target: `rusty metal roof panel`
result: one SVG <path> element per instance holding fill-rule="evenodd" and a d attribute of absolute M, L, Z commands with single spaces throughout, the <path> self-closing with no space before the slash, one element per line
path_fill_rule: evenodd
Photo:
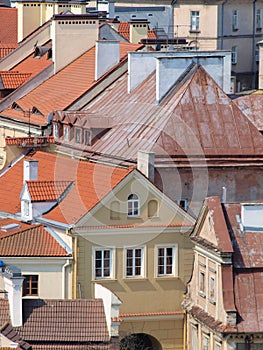
<path fill-rule="evenodd" d="M 180 156 L 204 154 L 206 156 L 222 155 L 237 156 L 252 156 L 262 154 L 263 150 L 262 136 L 255 127 L 227 96 L 203 68 L 199 68 L 193 71 L 186 81 L 179 86 L 175 85 L 158 106 L 155 101 L 156 78 L 155 73 L 150 75 L 143 83 L 129 94 L 127 92 L 127 75 L 115 82 L 114 88 L 108 89 L 88 107 L 87 113 L 100 113 L 116 120 L 118 124 L 109 133 L 104 136 L 92 147 L 92 151 L 124 157 L 136 157 L 137 151 L 145 148 L 167 154 Z M 134 124 L 134 128 L 127 129 L 127 123 Z"/>
<path fill-rule="evenodd" d="M 242 96 L 234 100 L 232 100 L 257 128 L 258 130 L 263 131 L 263 116 L 262 112 L 263 108 L 263 95 L 261 94 L 252 94 L 250 95 Z"/>

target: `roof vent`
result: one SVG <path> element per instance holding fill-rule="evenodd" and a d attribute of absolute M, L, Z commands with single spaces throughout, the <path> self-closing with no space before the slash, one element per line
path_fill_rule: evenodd
<path fill-rule="evenodd" d="M 13 224 L 4 225 L 6 226 L 1 226 L 1 230 L 5 232 L 8 232 L 12 230 L 17 229 L 21 226 L 20 225 L 16 223 L 11 223 Z"/>

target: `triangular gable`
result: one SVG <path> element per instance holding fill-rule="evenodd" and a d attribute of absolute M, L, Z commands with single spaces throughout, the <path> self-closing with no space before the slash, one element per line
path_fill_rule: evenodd
<path fill-rule="evenodd" d="M 132 192 L 137 193 L 140 198 L 141 205 L 143 205 L 145 210 L 149 200 L 155 200 L 158 202 L 159 210 L 159 214 L 157 222 L 152 223 L 147 219 L 143 224 L 141 218 L 137 221 L 142 225 L 172 225 L 193 226 L 195 219 L 181 208 L 178 204 L 174 202 L 156 187 L 152 182 L 136 169 L 135 169 L 127 175 L 112 191 L 108 193 L 105 197 L 101 198 L 100 202 L 78 221 L 75 227 L 84 226 L 96 225 L 96 217 L 97 219 L 97 224 L 105 225 L 105 222 L 101 223 L 99 218 L 101 214 L 107 211 L 107 217 L 110 217 L 111 203 L 117 200 L 122 201 L 120 210 L 126 218 L 127 198 L 127 193 L 129 194 Z M 118 225 L 127 224 L 127 221 L 118 220 L 116 224 Z M 160 210 L 167 213 L 163 219 L 160 214 Z M 136 224 L 136 219 L 131 223 Z"/>

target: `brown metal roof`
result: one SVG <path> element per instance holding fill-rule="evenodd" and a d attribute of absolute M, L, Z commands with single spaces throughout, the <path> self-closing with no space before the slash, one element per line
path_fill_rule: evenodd
<path fill-rule="evenodd" d="M 127 93 L 127 75 L 123 76 L 92 102 L 87 110 L 88 113 L 114 118 L 115 126 L 90 149 L 100 154 L 136 159 L 138 149 L 154 151 L 156 155 L 191 156 L 203 155 L 207 157 L 235 157 L 261 157 L 263 150 L 262 136 L 256 128 L 228 97 L 202 67 L 198 67 L 189 74 L 188 79 L 183 83 L 174 87 L 158 106 L 155 101 L 155 73 L 151 74 L 140 86 L 130 93 Z"/>
<path fill-rule="evenodd" d="M 263 131 L 263 116 L 262 112 L 263 108 L 263 95 L 261 94 L 252 94 L 250 95 L 242 96 L 232 101 L 240 108 L 240 109 L 249 119 L 257 128 L 258 130 Z"/>

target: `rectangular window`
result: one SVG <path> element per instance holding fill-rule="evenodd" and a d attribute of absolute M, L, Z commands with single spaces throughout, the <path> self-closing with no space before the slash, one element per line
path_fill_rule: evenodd
<path fill-rule="evenodd" d="M 129 248 L 127 249 L 126 250 L 126 277 L 143 277 L 144 273 L 144 265 L 143 267 L 144 259 L 144 248 Z"/>
<path fill-rule="evenodd" d="M 91 145 L 90 138 L 90 130 L 85 130 L 85 144 L 86 146 L 90 146 Z"/>
<path fill-rule="evenodd" d="M 258 46 L 255 50 L 255 60 L 258 64 L 259 60 L 259 50 Z"/>
<path fill-rule="evenodd" d="M 232 15 L 232 29 L 235 30 L 233 31 L 238 30 L 238 12 L 237 10 L 233 10 Z"/>
<path fill-rule="evenodd" d="M 177 263 L 177 246 L 173 245 L 174 246 L 158 246 L 157 249 L 157 276 L 177 276 L 178 272 Z"/>
<path fill-rule="evenodd" d="M 261 29 L 262 27 L 262 11 L 261 9 L 257 9 L 256 12 L 256 29 Z"/>
<path fill-rule="evenodd" d="M 203 348 L 202 346 L 203 350 L 209 350 L 209 338 L 207 336 L 203 335 Z"/>
<path fill-rule="evenodd" d="M 24 211 L 23 215 L 27 217 L 29 216 L 29 201 L 25 200 L 23 202 L 24 204 L 23 209 L 24 207 Z"/>
<path fill-rule="evenodd" d="M 200 271 L 199 274 L 199 293 L 204 296 L 205 294 L 205 273 L 202 271 Z"/>
<path fill-rule="evenodd" d="M 112 249 L 94 249 L 94 275 L 95 279 L 104 278 L 112 278 L 113 274 L 113 263 L 112 261 L 113 257 L 113 253 Z"/>
<path fill-rule="evenodd" d="M 69 141 L 69 128 L 68 127 L 64 127 L 63 132 L 64 130 L 64 139 L 65 141 Z"/>
<path fill-rule="evenodd" d="M 210 276 L 209 285 L 209 298 L 211 302 L 214 302 L 215 300 L 215 278 L 212 276 Z"/>
<path fill-rule="evenodd" d="M 197 350 L 198 348 L 197 344 L 198 345 L 197 329 L 195 326 L 192 326 L 191 329 L 191 347 L 189 347 L 193 350 Z"/>
<path fill-rule="evenodd" d="M 53 124 L 53 135 L 56 140 L 58 137 L 58 124 Z"/>
<path fill-rule="evenodd" d="M 25 278 L 23 282 L 23 296 L 38 296 L 38 275 L 24 275 Z"/>
<path fill-rule="evenodd" d="M 199 11 L 191 11 L 190 14 L 190 31 L 199 31 L 200 29 L 200 15 Z"/>
<path fill-rule="evenodd" d="M 237 64 L 237 48 L 238 47 L 234 46 L 232 48 L 231 56 L 231 60 L 232 64 Z"/>
<path fill-rule="evenodd" d="M 75 139 L 76 143 L 82 143 L 81 132 L 83 131 L 80 129 L 76 129 Z"/>

